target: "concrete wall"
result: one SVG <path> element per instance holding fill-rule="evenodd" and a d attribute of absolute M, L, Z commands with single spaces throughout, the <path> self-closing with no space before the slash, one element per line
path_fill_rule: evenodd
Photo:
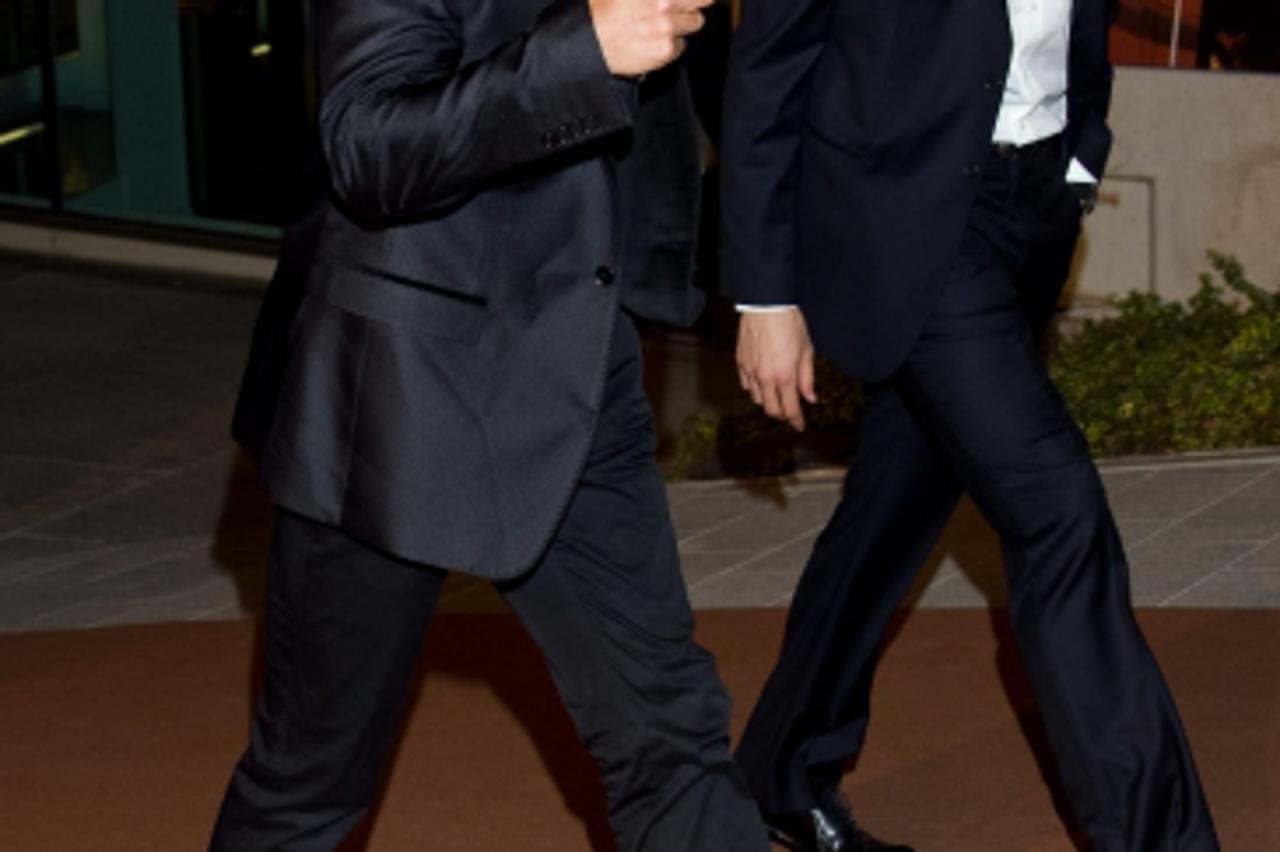
<path fill-rule="evenodd" d="M 1071 294 L 1073 304 L 1084 307 L 1109 294 L 1145 289 L 1172 298 L 1183 298 L 1196 290 L 1199 273 L 1207 269 L 1205 254 L 1211 248 L 1239 256 L 1251 280 L 1270 288 L 1280 288 L 1280 75 L 1217 73 L 1121 67 L 1117 73 L 1111 123 L 1117 137 L 1097 212 L 1087 222 Z"/>
<path fill-rule="evenodd" d="M 276 264 L 273 256 L 247 251 L 237 251 L 164 241 L 27 223 L 0 218 L 0 252 L 7 251 L 45 256 L 51 259 L 65 259 L 140 268 L 151 271 L 166 271 L 181 280 L 187 272 L 203 276 L 226 277 L 266 284 Z"/>

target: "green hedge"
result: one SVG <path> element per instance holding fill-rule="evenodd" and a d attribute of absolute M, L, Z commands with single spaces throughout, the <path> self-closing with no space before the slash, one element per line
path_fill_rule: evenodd
<path fill-rule="evenodd" d="M 1210 252 L 1209 260 L 1220 282 L 1211 274 L 1202 274 L 1200 289 L 1187 303 L 1168 302 L 1153 294 L 1131 294 L 1117 301 L 1117 316 L 1087 323 L 1080 333 L 1059 343 L 1050 357 L 1050 371 L 1097 455 L 1156 453 L 1280 444 L 1280 298 L 1247 280 L 1237 259 Z"/>
<path fill-rule="evenodd" d="M 1115 316 L 1085 322 L 1079 332 L 1052 343 L 1048 359 L 1051 373 L 1096 455 L 1152 454 L 1209 449 L 1280 445 L 1280 294 L 1269 292 L 1247 280 L 1238 260 L 1211 251 L 1208 258 L 1214 273 L 1202 274 L 1200 289 L 1187 303 L 1169 301 L 1153 294 L 1133 293 L 1115 301 Z M 781 473 L 812 462 L 842 462 L 854 453 L 854 420 L 862 398 L 860 387 L 827 364 L 820 365 L 818 377 L 820 405 L 808 408 L 809 431 L 800 436 L 751 407 L 719 418 L 703 413 L 686 420 L 667 466 L 673 478 L 719 474 L 762 475 Z"/>

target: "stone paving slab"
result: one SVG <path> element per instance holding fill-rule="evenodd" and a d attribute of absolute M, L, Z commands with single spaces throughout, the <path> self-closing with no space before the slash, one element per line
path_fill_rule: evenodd
<path fill-rule="evenodd" d="M 227 425 L 258 297 L 252 291 L 205 284 L 175 286 L 159 280 L 134 281 L 107 270 L 51 268 L 0 257 L 0 631 L 78 628 L 110 624 L 241 617 L 261 610 L 272 511 L 245 456 L 230 444 Z M 1104 462 L 1100 468 L 1131 558 L 1134 599 L 1139 606 L 1280 608 L 1280 455 L 1279 451 Z M 685 482 L 668 488 L 690 599 L 696 607 L 787 606 L 814 540 L 839 498 L 843 472 L 827 469 L 774 480 Z M 1005 603 L 999 542 L 973 506 L 964 502 L 928 561 L 907 600 L 920 607 L 986 607 Z M 650 372 L 663 377 L 664 396 L 673 399 L 707 381 L 700 357 L 669 355 L 670 346 L 650 349 Z M 489 611 L 504 605 L 490 584 L 455 575 L 446 586 L 441 605 L 445 611 Z"/>
<path fill-rule="evenodd" d="M 1240 560 L 1232 569 L 1237 571 L 1280 572 L 1280 541 L 1273 540 L 1253 550 Z"/>
<path fill-rule="evenodd" d="M 1102 462 L 1103 475 L 1129 554 L 1134 603 L 1146 607 L 1176 606 L 1275 607 L 1271 565 L 1280 559 L 1280 453 L 1131 462 Z M 745 540 L 756 544 L 735 563 L 732 551 L 723 551 L 713 577 L 702 576 L 699 562 L 688 576 L 694 604 L 706 606 L 743 605 L 783 605 L 790 599 L 774 583 L 756 578 L 771 574 L 795 578 L 817 531 L 837 502 L 841 483 L 834 472 L 823 481 L 820 474 L 796 481 L 774 480 L 786 500 L 761 497 L 760 485 L 724 484 L 724 492 L 704 491 L 698 499 L 736 508 L 739 517 L 718 513 L 711 531 L 686 522 L 682 540 L 700 543 L 729 531 L 741 531 Z M 918 606 L 955 607 L 1002 605 L 1006 602 L 1002 561 L 997 538 L 969 501 L 963 501 L 942 539 L 930 557 L 910 598 Z M 801 531 L 793 540 L 778 536 L 778 529 Z M 745 532 L 748 528 L 763 531 L 761 538 Z M 711 507 L 703 505 L 700 514 L 711 515 Z M 1259 594 L 1249 596 L 1250 582 Z M 686 551 L 691 558 L 699 555 L 695 549 Z"/>

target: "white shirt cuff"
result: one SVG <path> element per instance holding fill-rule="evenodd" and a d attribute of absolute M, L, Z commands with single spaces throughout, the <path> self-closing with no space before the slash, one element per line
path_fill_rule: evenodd
<path fill-rule="evenodd" d="M 1070 163 L 1066 175 L 1066 181 L 1069 183 L 1098 184 L 1098 179 L 1082 165 L 1078 159 L 1073 158 Z"/>
<path fill-rule="evenodd" d="M 772 313 L 795 309 L 797 306 L 793 304 L 737 304 L 736 308 L 739 313 Z"/>

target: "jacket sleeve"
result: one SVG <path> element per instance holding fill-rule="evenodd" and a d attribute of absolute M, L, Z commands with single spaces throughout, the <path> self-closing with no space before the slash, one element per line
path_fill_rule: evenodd
<path fill-rule="evenodd" d="M 722 291 L 739 304 L 794 304 L 796 208 L 800 143 L 813 69 L 823 51 L 836 0 L 747 0 L 730 55 L 721 150 L 723 230 Z"/>
<path fill-rule="evenodd" d="M 317 24 L 321 139 L 335 192 L 353 214 L 369 225 L 436 213 L 455 205 L 492 179 L 517 168 L 631 126 L 633 86 L 609 74 L 590 17 L 587 0 L 554 0 L 528 31 L 477 60 L 463 64 L 462 24 L 446 0 L 319 0 Z"/>
<path fill-rule="evenodd" d="M 1114 0 L 1106 0 L 1104 23 L 1105 31 L 1101 36 L 1102 50 L 1089 79 L 1079 84 L 1080 92 L 1073 92 L 1071 108 L 1078 115 L 1079 127 L 1071 154 L 1091 175 L 1100 180 L 1105 171 L 1111 148 L 1113 136 L 1107 121 L 1113 86 L 1114 70 L 1106 54 L 1107 36 L 1118 12 L 1118 3 Z"/>

